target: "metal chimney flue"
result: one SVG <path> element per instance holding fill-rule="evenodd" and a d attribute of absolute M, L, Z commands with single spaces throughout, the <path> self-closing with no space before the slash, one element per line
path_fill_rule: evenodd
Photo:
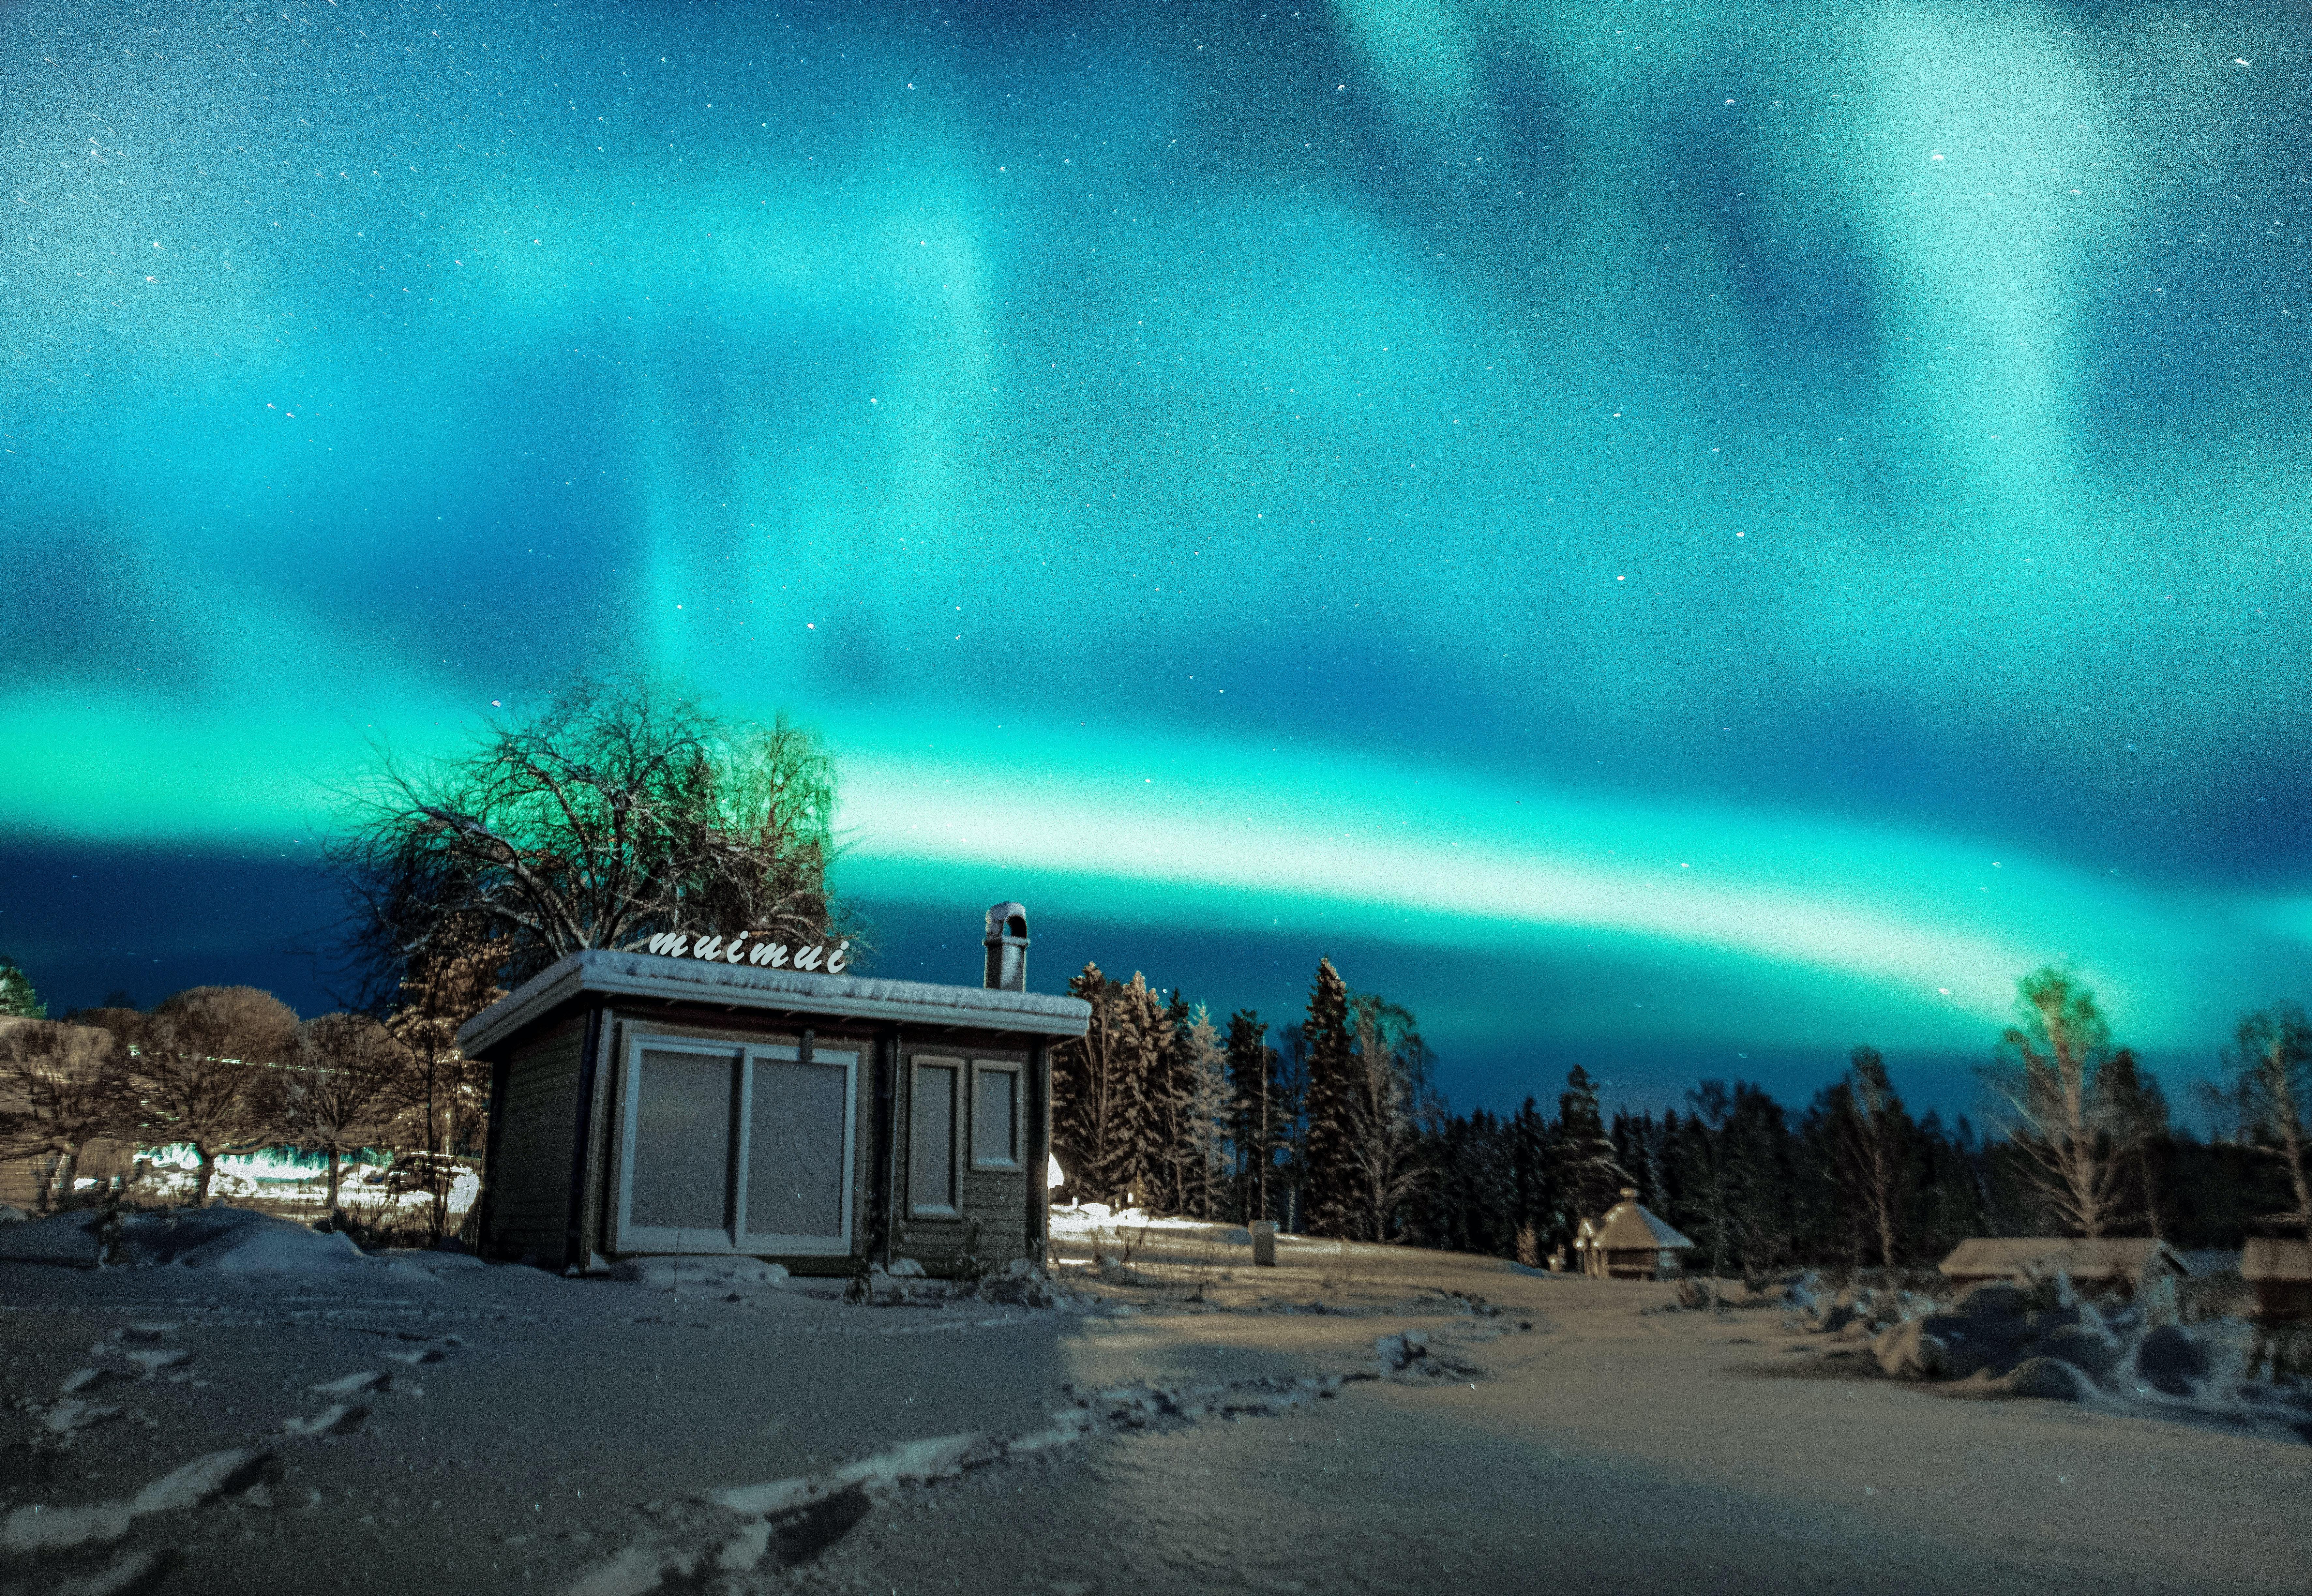
<path fill-rule="evenodd" d="M 1008 901 L 993 905 L 986 912 L 984 942 L 986 950 L 984 985 L 988 989 L 1024 991 L 1029 934 L 1026 908 L 1021 903 Z"/>

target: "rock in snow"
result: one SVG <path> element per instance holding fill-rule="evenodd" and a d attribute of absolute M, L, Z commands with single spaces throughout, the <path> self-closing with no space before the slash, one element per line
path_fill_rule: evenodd
<path fill-rule="evenodd" d="M 2073 1401 L 2081 1399 L 2084 1378 L 2071 1364 L 2051 1356 L 2028 1358 L 2002 1380 L 2002 1388 L 2011 1395 Z"/>

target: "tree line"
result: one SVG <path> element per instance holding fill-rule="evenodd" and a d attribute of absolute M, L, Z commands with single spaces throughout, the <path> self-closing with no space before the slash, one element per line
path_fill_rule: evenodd
<path fill-rule="evenodd" d="M 1931 1264 L 1969 1235 L 2149 1235 L 2186 1246 L 2234 1246 L 2247 1231 L 2301 1232 L 2312 1219 L 2312 1026 L 2292 1003 L 2243 1016 L 2226 1061 L 2228 1084 L 2202 1092 L 2220 1132 L 2204 1143 L 2173 1123 L 2165 1093 L 2132 1049 L 2115 1045 L 2096 998 L 2069 970 L 2044 968 L 2018 981 L 2017 1018 L 1980 1072 L 1984 1125 L 1910 1113 L 1879 1051 L 1857 1046 L 1843 1075 L 1793 1109 L 1755 1083 L 1706 1080 L 1687 1092 L 1684 1109 L 1604 1115 L 1590 1073 L 1574 1065 L 1552 1114 L 1529 1095 L 1514 1113 L 1453 1112 L 1432 1084 L 1433 1058 L 1411 1013 L 1375 995 L 1355 993 L 1321 960 L 1303 1016 L 1277 1030 L 1248 1009 L 1217 1025 L 1204 1006 L 1088 966 L 1069 985 L 1093 1010 L 1086 1036 L 1055 1053 L 1054 1140 L 1069 1196 L 1213 1220 L 1270 1219 L 1312 1235 L 1441 1247 L 1538 1263 L 1572 1244 L 1582 1219 L 1601 1216 L 1625 1188 L 1694 1241 L 1693 1267 L 1756 1276 L 1798 1262 L 1887 1267 Z"/>
<path fill-rule="evenodd" d="M 415 1154 L 415 1185 L 427 1193 L 430 1230 L 437 1239 L 445 1230 L 453 1159 L 480 1153 L 487 1112 L 488 1073 L 457 1049 L 456 1029 L 498 997 L 494 951 L 477 942 L 455 948 L 445 942 L 410 971 L 382 1018 L 348 1011 L 302 1020 L 274 995 L 248 987 L 201 987 L 177 993 L 148 1012 L 109 1006 L 51 1022 L 28 1002 L 28 1013 L 0 1031 L 0 1157 L 33 1160 L 40 1171 L 37 1199 L 43 1213 L 74 1189 L 75 1173 L 91 1144 L 114 1140 L 142 1147 L 188 1145 L 195 1154 L 194 1204 L 206 1203 L 219 1158 L 285 1145 L 326 1156 L 326 1213 L 337 1215 L 344 1161 L 372 1148 Z"/>

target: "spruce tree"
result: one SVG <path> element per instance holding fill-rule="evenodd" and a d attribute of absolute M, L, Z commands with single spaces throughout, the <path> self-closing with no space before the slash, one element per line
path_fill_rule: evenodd
<path fill-rule="evenodd" d="M 1602 1121 L 1596 1084 L 1579 1064 L 1569 1073 L 1566 1092 L 1561 1094 L 1554 1156 L 1563 1183 L 1563 1198 L 1571 1205 L 1570 1221 L 1562 1226 L 1570 1235 L 1582 1218 L 1599 1219 L 1618 1199 L 1619 1188 L 1631 1183 Z"/>
<path fill-rule="evenodd" d="M 1312 987 L 1304 1031 L 1307 1053 L 1307 1118 L 1303 1180 L 1307 1232 L 1316 1236 L 1348 1237 L 1355 1191 L 1354 1151 L 1351 1072 L 1354 1066 L 1348 1028 L 1348 992 L 1344 982 L 1327 959 L 1322 959 Z"/>
<path fill-rule="evenodd" d="M 1554 1170 L 1550 1124 L 1528 1094 L 1508 1127 L 1514 1228 L 1529 1241 L 1529 1247 L 1521 1241 L 1517 1255 L 1519 1261 L 1536 1267 L 1551 1250 L 1569 1244 L 1571 1238 L 1555 1232 Z"/>
<path fill-rule="evenodd" d="M 1202 1219 L 1217 1218 L 1225 1186 L 1222 1153 L 1230 1118 L 1230 1083 L 1225 1044 L 1204 1004 L 1196 1004 L 1181 1032 L 1187 1071 L 1187 1108 L 1189 1179 L 1182 1211 Z"/>
<path fill-rule="evenodd" d="M 1193 1104 L 1195 1073 L 1188 1031 L 1192 1010 L 1177 987 L 1163 1008 L 1146 1088 L 1152 1146 L 1150 1162 L 1152 1190 L 1149 1206 L 1152 1212 L 1185 1214 L 1193 1206 L 1194 1169 L 1196 1149 Z"/>
<path fill-rule="evenodd" d="M 1230 1090 L 1229 1128 L 1236 1156 L 1236 1210 L 1246 1222 L 1273 1218 L 1272 1182 L 1276 1157 L 1286 1141 L 1281 1077 L 1283 1059 L 1267 1039 L 1266 1028 L 1254 1010 L 1240 1010 L 1230 1018 L 1225 1049 Z"/>
<path fill-rule="evenodd" d="M 1055 1049 L 1053 1063 L 1053 1142 L 1068 1185 L 1079 1200 L 1108 1200 L 1116 1190 L 1121 1109 L 1118 1094 L 1118 1024 L 1123 988 L 1090 962 L 1068 984 L 1069 995 L 1084 999 L 1092 1008 L 1085 1036 L 1066 1040 Z"/>
<path fill-rule="evenodd" d="M 1109 1179 L 1112 1200 L 1134 1202 L 1144 1206 L 1158 1201 L 1165 1152 L 1160 1097 L 1169 1030 L 1162 1000 L 1148 987 L 1143 976 L 1137 971 L 1117 995 L 1115 1057 L 1116 1149 Z"/>
<path fill-rule="evenodd" d="M 0 1016 L 39 1020 L 46 1017 L 46 1006 L 41 1004 L 29 978 L 12 958 L 0 954 Z"/>

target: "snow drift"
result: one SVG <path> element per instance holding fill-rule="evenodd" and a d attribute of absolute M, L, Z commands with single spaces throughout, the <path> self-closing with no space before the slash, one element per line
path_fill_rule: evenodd
<path fill-rule="evenodd" d="M 374 1258 L 361 1251 L 345 1233 L 320 1232 L 292 1220 L 241 1208 L 216 1207 L 125 1216 L 121 1239 L 121 1267 L 135 1268 L 180 1267 L 239 1276 L 334 1275 L 343 1272 L 404 1268 L 425 1263 L 423 1254 L 404 1253 L 394 1258 Z M 0 1261 L 96 1267 L 99 1262 L 98 1212 L 84 1209 L 0 1228 Z"/>

